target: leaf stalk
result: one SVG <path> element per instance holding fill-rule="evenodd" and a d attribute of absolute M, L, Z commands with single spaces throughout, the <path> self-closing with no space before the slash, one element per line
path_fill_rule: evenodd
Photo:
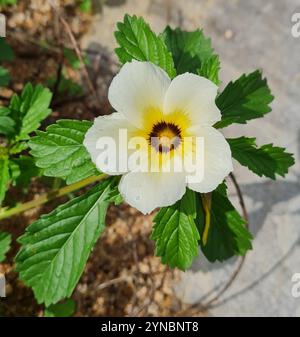
<path fill-rule="evenodd" d="M 105 174 L 99 174 L 101 175 L 93 176 L 89 177 L 83 180 L 67 186 L 57 189 L 51 191 L 47 193 L 41 194 L 38 198 L 18 205 L 12 208 L 5 207 L 0 209 L 0 220 L 2 220 L 18 214 L 26 211 L 30 209 L 35 208 L 57 198 L 61 197 L 82 188 L 95 182 L 105 179 L 108 176 Z"/>

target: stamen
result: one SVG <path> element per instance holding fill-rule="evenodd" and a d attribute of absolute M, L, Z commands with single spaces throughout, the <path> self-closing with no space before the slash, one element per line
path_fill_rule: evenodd
<path fill-rule="evenodd" d="M 169 123 L 164 121 L 162 121 L 154 125 L 148 139 L 150 145 L 154 147 L 158 152 L 165 153 L 169 152 L 175 149 L 180 145 L 181 141 L 181 130 L 178 126 L 173 123 Z"/>

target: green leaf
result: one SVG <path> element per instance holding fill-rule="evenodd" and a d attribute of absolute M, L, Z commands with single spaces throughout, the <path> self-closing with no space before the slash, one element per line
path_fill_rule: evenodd
<path fill-rule="evenodd" d="M 109 203 L 107 199 L 112 189 L 115 188 L 115 178 L 109 178 L 98 184 L 87 193 L 76 198 L 60 206 L 50 214 L 44 215 L 28 227 L 27 226 L 26 233 L 18 239 L 22 246 L 16 257 L 16 268 L 25 284 L 33 289 L 36 298 L 39 303 L 45 303 L 46 306 L 56 303 L 62 299 L 70 297 L 83 271 L 89 255 L 93 247 L 104 228 L 106 212 Z"/>
<path fill-rule="evenodd" d="M 214 125 L 219 129 L 234 123 L 246 124 L 249 120 L 262 117 L 272 110 L 269 104 L 273 101 L 273 97 L 265 79 L 262 78 L 262 74 L 258 69 L 249 75 L 242 75 L 238 80 L 229 83 L 221 94 L 216 98 L 216 103 L 222 114 L 222 120 Z"/>
<path fill-rule="evenodd" d="M 65 301 L 52 305 L 45 309 L 44 317 L 72 317 L 76 310 L 76 305 L 73 299 L 66 299 Z"/>
<path fill-rule="evenodd" d="M 91 11 L 92 9 L 92 0 L 79 0 L 79 6 L 80 10 L 84 13 L 87 13 Z"/>
<path fill-rule="evenodd" d="M 11 176 L 13 185 L 23 187 L 27 187 L 30 183 L 31 179 L 40 175 L 41 174 L 41 170 L 35 165 L 35 162 L 33 157 L 25 156 L 20 156 L 19 158 L 15 158 L 11 159 L 9 163 L 9 167 L 11 172 Z"/>
<path fill-rule="evenodd" d="M 15 121 L 18 127 L 18 134 L 17 139 L 27 139 L 29 134 L 39 128 L 42 121 L 51 113 L 51 109 L 49 109 L 50 104 L 52 95 L 48 88 L 45 88 L 41 85 L 32 86 L 29 82 L 24 88 L 20 96 L 16 95 L 13 96 L 10 103 L 9 108 L 11 111 L 11 115 Z"/>
<path fill-rule="evenodd" d="M 80 69 L 81 65 L 80 61 L 77 56 L 73 49 L 68 48 L 64 48 L 63 51 L 64 56 L 67 60 L 73 69 L 77 70 Z"/>
<path fill-rule="evenodd" d="M 195 193 L 189 190 L 188 189 L 183 198 L 172 206 L 161 208 L 153 220 L 154 226 L 151 238 L 156 241 L 156 255 L 161 257 L 162 263 L 167 264 L 172 268 L 177 267 L 185 271 L 191 264 L 193 260 L 198 254 L 198 241 L 200 237 L 194 220 L 196 216 Z"/>
<path fill-rule="evenodd" d="M 210 228 L 208 233 L 207 244 L 200 243 L 203 253 L 210 262 L 223 261 L 235 255 L 244 255 L 248 250 L 252 248 L 251 242 L 252 236 L 245 227 L 245 221 L 239 214 L 231 203 L 226 195 L 223 187 L 221 187 L 212 192 Z M 202 206 L 201 197 L 200 193 L 196 193 L 197 207 L 198 205 L 197 214 L 197 225 L 201 236 L 205 226 L 205 213 Z"/>
<path fill-rule="evenodd" d="M 12 61 L 14 59 L 14 55 L 13 51 L 9 45 L 6 41 L 5 38 L 0 37 L 0 62 L 5 61 Z"/>
<path fill-rule="evenodd" d="M 67 97 L 65 96 L 71 97 L 78 96 L 83 94 L 83 89 L 81 85 L 68 78 L 66 78 L 64 74 L 62 74 L 60 80 L 58 87 L 58 92 L 60 96 Z M 48 87 L 53 90 L 56 82 L 56 77 L 51 77 L 47 82 Z"/>
<path fill-rule="evenodd" d="M 0 107 L 0 134 L 6 135 L 7 136 L 13 134 L 14 134 L 15 130 L 14 128 L 15 124 L 14 120 L 9 116 L 10 112 L 10 110 L 9 109 L 4 107 Z"/>
<path fill-rule="evenodd" d="M 6 192 L 8 188 L 10 180 L 9 169 L 9 163 L 8 158 L 3 157 L 5 158 L 0 158 L 0 205 L 5 198 Z"/>
<path fill-rule="evenodd" d="M 198 30 L 191 32 L 184 31 L 179 28 L 172 29 L 168 26 L 162 34 L 162 37 L 173 57 L 176 70 L 178 74 L 189 72 L 195 73 L 205 77 L 213 81 L 217 84 L 219 84 L 218 73 L 220 66 L 219 57 L 215 54 L 211 44 L 211 40 L 206 38 L 205 37 L 202 30 Z"/>
<path fill-rule="evenodd" d="M 18 142 L 13 145 L 9 148 L 9 154 L 11 155 L 15 154 L 19 154 L 20 153 L 28 148 L 28 143 L 25 141 L 21 141 L 23 142 Z"/>
<path fill-rule="evenodd" d="M 10 75 L 8 70 L 7 69 L 0 66 L 0 87 L 4 87 L 8 85 L 10 81 Z"/>
<path fill-rule="evenodd" d="M 210 80 L 216 84 L 217 85 L 221 84 L 218 76 L 220 68 L 220 64 L 219 57 L 218 55 L 214 55 L 202 63 L 200 68 L 198 70 L 198 74 Z"/>
<path fill-rule="evenodd" d="M 21 173 L 19 166 L 12 160 L 9 160 L 9 173 L 12 185 L 14 186 L 16 185 L 16 181 L 19 177 Z"/>
<path fill-rule="evenodd" d="M 63 52 L 64 56 L 69 63 L 72 68 L 76 70 L 80 69 L 82 65 L 77 55 L 73 49 L 68 48 L 64 47 Z M 86 55 L 83 58 L 83 60 L 86 65 L 89 64 L 89 61 Z"/>
<path fill-rule="evenodd" d="M 13 5 L 17 3 L 17 0 L 0 0 L 0 6 L 4 6 Z"/>
<path fill-rule="evenodd" d="M 9 251 L 11 243 L 11 234 L 4 232 L 0 232 L 0 262 L 3 262 L 5 259 L 6 253 Z"/>
<path fill-rule="evenodd" d="M 141 61 L 149 61 L 164 69 L 172 79 L 176 74 L 172 57 L 166 46 L 160 37 L 159 37 L 151 30 L 150 26 L 146 23 L 142 17 L 130 16 L 126 14 L 124 18 L 124 22 L 120 22 L 116 25 L 118 29 L 115 33 L 116 39 L 120 47 L 115 50 L 118 57 L 121 63 L 125 63 L 133 60 L 133 59 Z"/>
<path fill-rule="evenodd" d="M 108 201 L 111 203 L 115 204 L 116 206 L 121 204 L 124 201 L 122 196 L 119 191 L 118 188 L 116 188 L 112 190 L 108 198 Z M 116 177 L 116 179 L 119 183 L 120 178 L 121 177 Z"/>
<path fill-rule="evenodd" d="M 56 124 L 50 125 L 45 132 L 38 131 L 37 136 L 32 138 L 29 143 L 31 149 L 31 153 L 36 159 L 36 165 L 44 170 L 43 174 L 46 176 L 65 178 L 67 184 L 73 183 L 99 173 L 91 161 L 90 156 L 83 144 L 84 137 L 87 130 L 91 127 L 92 123 L 88 121 L 70 120 L 59 120 Z"/>
<path fill-rule="evenodd" d="M 295 162 L 292 154 L 285 152 L 285 149 L 280 147 L 276 147 L 271 144 L 267 144 L 260 147 L 257 147 L 255 138 L 240 137 L 240 138 L 227 139 L 232 151 L 232 156 L 242 165 L 247 167 L 256 174 L 260 176 L 264 176 L 268 177 L 272 179 L 276 179 L 276 174 L 283 176 L 288 172 L 289 167 L 293 165 Z"/>

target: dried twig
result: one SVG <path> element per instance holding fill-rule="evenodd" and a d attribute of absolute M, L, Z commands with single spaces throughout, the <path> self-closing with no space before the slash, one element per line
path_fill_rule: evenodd
<path fill-rule="evenodd" d="M 97 103 L 100 105 L 99 98 L 93 85 L 88 72 L 85 62 L 84 62 L 82 54 L 80 48 L 68 23 L 61 14 L 55 3 L 51 0 L 47 0 L 52 8 L 56 14 L 64 28 L 72 44 L 74 50 L 82 66 L 83 72 L 86 79 L 87 84 Z"/>
<path fill-rule="evenodd" d="M 102 283 L 97 287 L 97 290 L 101 290 L 110 286 L 123 282 L 127 282 L 131 280 L 131 276 L 129 275 L 127 276 L 123 276 L 112 279 Z"/>
<path fill-rule="evenodd" d="M 57 96 L 59 91 L 59 87 L 61 80 L 62 76 L 63 62 L 63 54 L 61 57 L 61 61 L 60 61 L 58 66 L 57 71 L 55 82 L 53 89 L 53 95 L 52 102 L 54 102 Z"/>
<path fill-rule="evenodd" d="M 238 183 L 233 173 L 230 173 L 230 177 L 234 185 L 237 192 L 241 208 L 242 208 L 243 215 L 245 220 L 246 220 L 246 225 L 248 229 L 249 224 L 248 222 L 249 220 L 247 211 L 244 200 L 242 193 L 242 192 Z"/>

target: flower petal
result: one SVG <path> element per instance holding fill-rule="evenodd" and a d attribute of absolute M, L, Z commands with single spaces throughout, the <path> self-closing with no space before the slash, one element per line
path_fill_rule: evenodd
<path fill-rule="evenodd" d="M 150 108 L 162 111 L 163 107 L 164 96 L 171 81 L 165 71 L 149 62 L 143 62 L 134 61 L 125 64 L 114 78 L 110 86 L 108 94 L 108 98 L 111 104 L 116 111 L 120 112 L 137 127 L 142 127 L 145 112 Z"/>
<path fill-rule="evenodd" d="M 199 137 L 204 137 L 204 176 L 202 181 L 198 183 L 188 183 L 188 187 L 193 190 L 198 192 L 205 193 L 213 191 L 224 179 L 233 169 L 232 163 L 232 159 L 230 147 L 223 135 L 218 131 L 212 127 L 190 127 L 189 132 L 194 134 Z"/>
<path fill-rule="evenodd" d="M 171 205 L 182 198 L 186 189 L 186 181 L 185 174 L 181 173 L 152 173 L 132 172 L 123 176 L 119 184 L 119 190 L 125 201 L 130 205 L 136 208 L 145 214 L 149 213 L 158 207 L 163 207 Z"/>
<path fill-rule="evenodd" d="M 218 87 L 211 81 L 203 77 L 190 73 L 185 73 L 178 76 L 173 79 L 166 94 L 164 104 L 164 114 L 168 115 L 178 111 L 180 111 L 187 115 L 190 120 L 192 125 L 207 125 L 211 126 L 221 119 L 221 114 L 215 103 Z"/>
<path fill-rule="evenodd" d="M 137 129 L 120 113 L 117 112 L 110 115 L 102 116 L 96 118 L 93 125 L 87 132 L 83 143 L 90 155 L 92 160 L 100 171 L 112 175 L 118 175 L 127 172 L 127 151 L 120 147 L 120 144 L 125 146 L 127 149 L 127 142 L 123 139 L 119 142 L 120 135 L 119 134 L 119 130 L 124 130 L 127 134 L 128 140 L 132 133 L 136 132 Z M 106 142 L 107 137 L 111 138 L 110 145 L 116 145 L 108 150 L 104 147 L 102 141 Z M 108 159 L 104 166 L 102 159 L 101 161 L 100 158 L 105 150 L 109 155 Z M 123 165 L 124 169 L 121 169 Z"/>

